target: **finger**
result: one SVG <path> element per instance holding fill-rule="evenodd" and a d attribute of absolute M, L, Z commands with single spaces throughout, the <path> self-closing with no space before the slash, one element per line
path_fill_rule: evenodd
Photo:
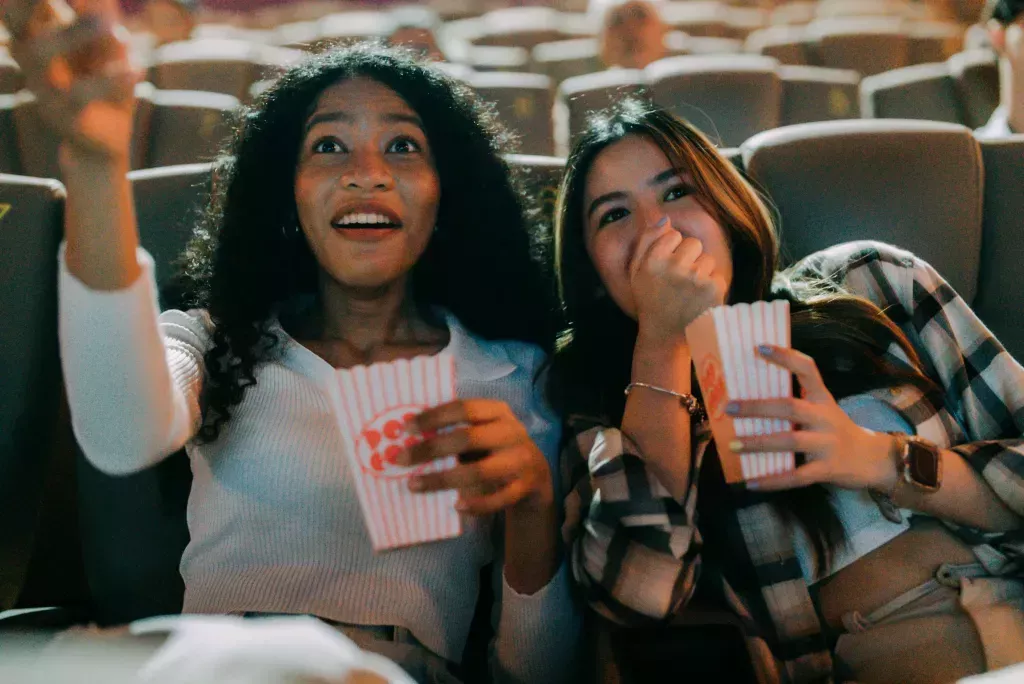
<path fill-rule="evenodd" d="M 522 440 L 516 425 L 505 420 L 460 428 L 444 433 L 436 433 L 431 437 L 411 447 L 397 456 L 396 461 L 399 465 L 408 466 L 426 463 L 455 454 L 461 454 L 469 452 L 481 452 L 488 453 L 512 446 Z"/>
<path fill-rule="evenodd" d="M 666 264 L 674 262 L 674 254 L 684 239 L 678 232 L 673 231 L 662 234 L 654 241 L 641 261 L 639 267 L 643 268 L 646 263 L 649 270 L 663 270 L 658 267 L 651 269 L 651 264 Z"/>
<path fill-rule="evenodd" d="M 714 259 L 710 254 L 702 253 L 694 260 L 690 270 L 696 278 L 704 280 L 710 279 L 716 266 Z"/>
<path fill-rule="evenodd" d="M 69 26 L 50 31 L 19 46 L 17 60 L 19 56 L 30 64 L 39 65 L 46 65 L 57 56 L 65 56 L 90 44 L 111 32 L 110 22 L 99 16 L 91 15 L 79 19 Z"/>
<path fill-rule="evenodd" d="M 640 267 L 646 260 L 650 250 L 654 243 L 660 238 L 675 232 L 672 227 L 670 219 L 666 216 L 653 227 L 645 229 L 641 234 L 637 241 L 630 259 L 628 270 L 631 278 L 634 278 Z"/>
<path fill-rule="evenodd" d="M 429 409 L 416 416 L 412 421 L 412 426 L 424 435 L 459 425 L 484 423 L 498 420 L 511 416 L 511 411 L 503 401 L 484 399 L 472 399 L 470 400 L 458 400 Z"/>
<path fill-rule="evenodd" d="M 428 492 L 449 490 L 453 489 L 475 494 L 497 491 L 513 478 L 522 469 L 521 456 L 513 450 L 506 450 L 490 454 L 485 458 L 468 464 L 464 464 L 443 472 L 423 474 L 410 478 L 409 485 L 410 490 L 416 492 Z"/>
<path fill-rule="evenodd" d="M 511 482 L 506 486 L 493 494 L 487 496 L 471 497 L 461 497 L 455 507 L 462 512 L 474 516 L 482 516 L 491 515 L 506 509 L 522 501 L 529 493 L 529 489 L 523 480 L 518 479 Z"/>
<path fill-rule="evenodd" d="M 806 399 L 817 402 L 832 400 L 832 396 L 826 387 L 815 362 L 813 358 L 794 349 L 765 344 L 758 347 L 758 352 L 760 356 L 770 363 L 790 370 L 798 379 L 805 392 Z"/>
<path fill-rule="evenodd" d="M 52 9 L 45 0 L 4 0 L 0 5 L 0 20 L 7 28 L 14 44 L 27 38 L 33 18 L 38 13 L 52 13 Z"/>
<path fill-rule="evenodd" d="M 827 473 L 827 467 L 819 461 L 812 461 L 788 473 L 761 478 L 746 482 L 747 489 L 758 491 L 778 491 L 805 487 L 825 481 Z"/>
<path fill-rule="evenodd" d="M 805 399 L 789 398 L 777 398 L 773 399 L 757 399 L 730 401 L 726 406 L 725 412 L 729 415 L 735 417 L 762 418 L 770 418 L 786 420 L 802 425 L 814 427 L 826 427 L 828 423 L 826 416 L 820 407 Z"/>
<path fill-rule="evenodd" d="M 680 242 L 673 252 L 673 255 L 675 263 L 691 271 L 695 262 L 703 253 L 703 245 L 701 241 L 695 238 L 689 237 L 684 237 Z"/>
<path fill-rule="evenodd" d="M 737 453 L 800 452 L 805 454 L 820 453 L 829 445 L 829 439 L 827 435 L 810 431 L 801 430 L 775 433 L 768 435 L 752 435 L 739 438 L 730 443 L 731 450 Z"/>

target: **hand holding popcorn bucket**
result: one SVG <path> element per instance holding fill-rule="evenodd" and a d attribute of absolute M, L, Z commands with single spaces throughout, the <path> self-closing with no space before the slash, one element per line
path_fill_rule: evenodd
<path fill-rule="evenodd" d="M 789 452 L 735 454 L 728 446 L 738 438 L 791 431 L 790 421 L 764 418 L 733 418 L 725 413 L 727 402 L 737 400 L 784 398 L 792 396 L 792 376 L 787 370 L 768 363 L 755 352 L 761 343 L 790 348 L 790 313 L 788 300 L 714 307 L 691 323 L 686 334 L 725 477 L 730 484 L 795 470 L 795 453 Z"/>
<path fill-rule="evenodd" d="M 414 475 L 443 471 L 456 467 L 457 459 L 454 455 L 429 463 L 407 468 L 396 464 L 397 454 L 428 437 L 411 431 L 411 421 L 424 410 L 455 400 L 455 374 L 453 357 L 444 351 L 440 355 L 356 367 L 337 372 L 342 408 L 339 418 L 343 434 L 348 436 L 347 455 L 355 479 L 358 496 L 373 548 L 378 551 L 456 537 L 462 533 L 461 519 L 455 507 L 459 494 L 453 490 L 421 494 L 409 491 L 408 479 Z"/>

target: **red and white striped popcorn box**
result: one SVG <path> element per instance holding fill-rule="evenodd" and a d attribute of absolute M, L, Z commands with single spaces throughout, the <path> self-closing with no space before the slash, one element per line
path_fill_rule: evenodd
<path fill-rule="evenodd" d="M 790 471 L 795 468 L 795 455 L 790 452 L 736 454 L 729 449 L 729 444 L 738 438 L 789 431 L 792 427 L 788 421 L 771 419 L 733 418 L 725 413 L 726 403 L 736 400 L 792 397 L 792 376 L 787 370 L 766 362 L 756 351 L 759 345 L 767 343 L 782 347 L 791 347 L 789 301 L 777 301 L 717 307 L 708 311 L 688 326 L 687 337 L 726 481 L 734 483 Z"/>
<path fill-rule="evenodd" d="M 409 421 L 424 410 L 452 401 L 455 397 L 455 371 L 452 355 L 443 351 L 439 355 L 356 367 L 338 372 L 341 401 L 340 421 L 343 434 L 348 437 L 348 458 L 355 480 L 358 496 L 373 548 L 378 551 L 451 538 L 461 535 L 462 523 L 455 506 L 458 496 L 454 490 L 422 494 L 409 492 L 408 483 L 410 476 L 452 469 L 458 461 L 454 455 L 429 463 L 408 468 L 397 465 L 395 459 L 401 449 L 414 445 L 423 439 L 408 429 Z"/>

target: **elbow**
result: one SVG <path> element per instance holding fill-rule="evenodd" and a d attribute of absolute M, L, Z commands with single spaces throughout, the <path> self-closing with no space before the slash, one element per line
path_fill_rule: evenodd
<path fill-rule="evenodd" d="M 100 433 L 83 433 L 77 425 L 73 425 L 75 437 L 85 458 L 92 466 L 105 475 L 116 477 L 123 477 L 135 474 L 159 463 L 167 454 L 164 449 L 159 448 L 156 441 L 143 434 L 118 434 L 114 429 Z"/>

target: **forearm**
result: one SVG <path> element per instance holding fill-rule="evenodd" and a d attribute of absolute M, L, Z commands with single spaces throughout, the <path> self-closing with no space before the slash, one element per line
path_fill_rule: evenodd
<path fill-rule="evenodd" d="M 941 488 L 933 494 L 926 494 L 902 487 L 897 501 L 898 505 L 926 514 L 987 532 L 1005 532 L 1018 529 L 1023 521 L 1002 502 L 979 474 L 957 453 L 944 449 L 941 456 L 943 463 L 943 480 Z"/>
<path fill-rule="evenodd" d="M 681 500 L 690 489 L 691 443 L 690 416 L 677 397 L 643 388 L 638 388 L 628 397 L 622 424 L 622 432 L 632 440 L 641 451 L 641 456 L 658 479 L 677 500 Z M 641 334 L 634 349 L 632 381 L 646 383 L 681 393 L 691 393 L 691 354 L 685 343 L 668 344 L 650 341 Z"/>
<path fill-rule="evenodd" d="M 978 473 L 967 462 L 960 454 L 949 450 L 941 450 L 942 470 L 942 481 L 940 489 L 933 493 L 925 493 L 903 483 L 896 487 L 898 467 L 893 456 L 893 439 L 891 435 L 878 433 L 875 438 L 878 452 L 888 454 L 893 466 L 879 483 L 876 489 L 887 494 L 895 492 L 894 503 L 900 507 L 987 532 L 1004 532 L 1014 530 L 1021 526 L 1021 518 L 1007 507 Z"/>
<path fill-rule="evenodd" d="M 124 289 L 138 278 L 140 270 L 137 258 L 138 238 L 132 190 L 126 174 L 129 170 L 128 159 L 113 159 L 79 153 L 70 153 L 64 149 L 61 158 L 68 195 L 65 221 L 66 259 L 68 271 L 89 288 L 97 290 L 115 290 Z"/>
<path fill-rule="evenodd" d="M 511 509 L 505 513 L 505 561 L 504 574 L 509 586 L 519 594 L 529 595 L 534 594 L 549 583 L 561 562 L 558 510 L 553 501 L 542 506 L 525 510 Z"/>

